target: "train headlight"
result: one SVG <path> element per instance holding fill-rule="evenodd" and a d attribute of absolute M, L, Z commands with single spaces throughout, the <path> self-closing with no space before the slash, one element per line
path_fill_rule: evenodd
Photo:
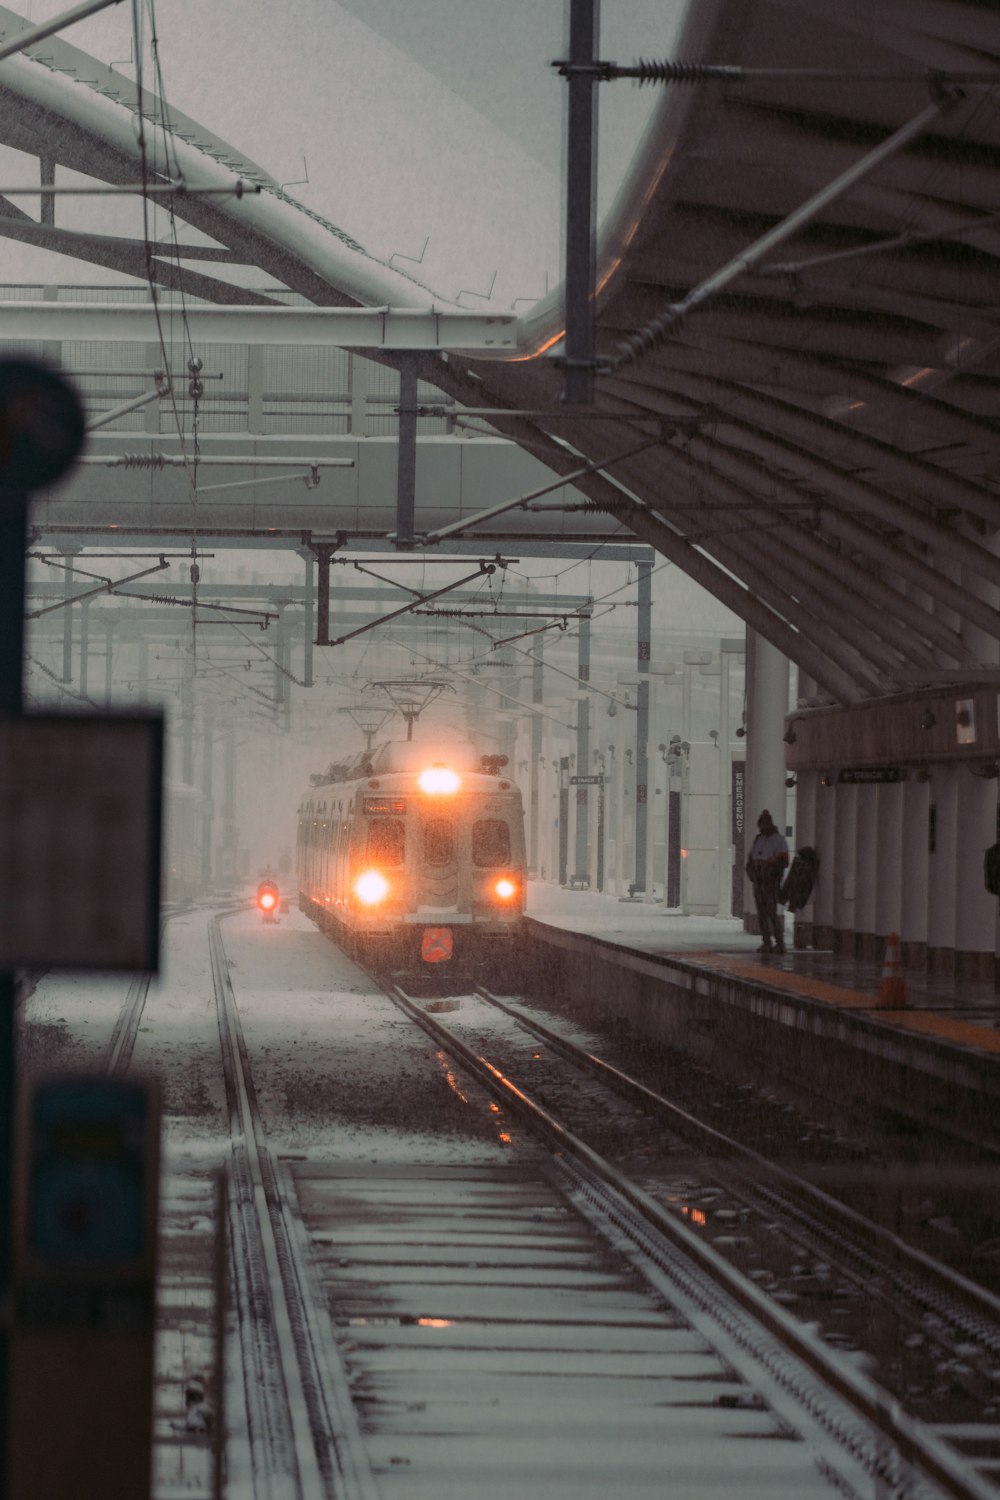
<path fill-rule="evenodd" d="M 517 894 L 518 888 L 516 882 L 508 877 L 502 877 L 495 882 L 494 887 L 494 893 L 501 901 L 511 901 Z"/>
<path fill-rule="evenodd" d="M 354 891 L 359 901 L 368 906 L 376 905 L 384 900 L 389 890 L 389 883 L 379 871 L 369 870 L 359 876 L 354 885 Z"/>
<path fill-rule="evenodd" d="M 418 784 L 421 790 L 429 794 L 451 794 L 457 791 L 459 786 L 459 778 L 455 771 L 441 764 L 435 764 L 423 770 L 418 777 Z"/>

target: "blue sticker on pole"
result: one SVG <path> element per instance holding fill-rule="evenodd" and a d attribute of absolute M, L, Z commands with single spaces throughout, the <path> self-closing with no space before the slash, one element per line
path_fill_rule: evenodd
<path fill-rule="evenodd" d="M 27 1252 L 35 1262 L 92 1268 L 137 1261 L 147 1254 L 148 1197 L 151 1172 L 148 1147 L 151 1101 L 146 1085 L 90 1077 L 40 1083 L 32 1100 L 29 1121 L 29 1171 L 27 1189 Z"/>

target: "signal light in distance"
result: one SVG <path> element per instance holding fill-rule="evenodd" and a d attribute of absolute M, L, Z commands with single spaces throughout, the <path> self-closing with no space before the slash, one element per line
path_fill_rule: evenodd
<path fill-rule="evenodd" d="M 259 909 L 267 916 L 277 911 L 280 895 L 278 886 L 273 881 L 264 881 L 258 887 L 256 899 Z"/>
<path fill-rule="evenodd" d="M 517 893 L 517 886 L 515 882 L 507 877 L 502 877 L 494 884 L 494 891 L 497 897 L 505 901 L 511 900 Z"/>

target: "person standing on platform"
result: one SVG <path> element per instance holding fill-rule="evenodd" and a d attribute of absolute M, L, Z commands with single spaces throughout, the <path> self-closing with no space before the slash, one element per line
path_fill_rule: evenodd
<path fill-rule="evenodd" d="M 758 833 L 752 844 L 746 867 L 746 871 L 751 881 L 762 938 L 760 952 L 785 954 L 784 916 L 778 912 L 779 890 L 790 858 L 787 841 L 777 828 L 769 811 L 765 809 L 758 818 Z"/>

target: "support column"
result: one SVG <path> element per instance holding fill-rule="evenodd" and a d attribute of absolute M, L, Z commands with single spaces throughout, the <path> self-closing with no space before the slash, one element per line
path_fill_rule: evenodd
<path fill-rule="evenodd" d="M 528 852 L 529 874 L 537 878 L 539 867 L 539 823 L 541 814 L 539 776 L 542 751 L 543 721 L 538 711 L 532 713 L 530 724 L 529 795 L 529 847 Z M 543 703 L 544 640 L 542 635 L 536 635 L 532 647 L 532 704 L 540 708 Z"/>
<path fill-rule="evenodd" d="M 400 358 L 400 374 L 398 424 L 396 550 L 412 550 L 415 540 L 415 486 L 417 399 L 418 382 L 416 356 L 403 354 Z"/>
<path fill-rule="evenodd" d="M 796 842 L 797 850 L 807 846 L 816 849 L 822 866 L 824 852 L 819 846 L 819 836 L 817 831 L 816 803 L 819 789 L 817 773 L 811 772 L 799 776 L 796 792 L 797 819 Z M 796 948 L 804 949 L 815 945 L 815 934 L 816 888 L 803 910 L 794 914 L 793 923 L 793 941 Z"/>
<path fill-rule="evenodd" d="M 779 831 L 784 832 L 786 817 L 785 761 L 783 735 L 788 702 L 788 660 L 756 632 L 748 630 L 746 645 L 747 660 L 746 671 L 747 834 L 748 846 L 756 835 L 757 820 L 764 807 L 769 810 Z M 758 925 L 750 881 L 746 879 L 744 929 L 757 933 Z"/>
<path fill-rule="evenodd" d="M 955 766 L 958 785 L 956 874 L 956 973 L 961 977 L 988 980 L 993 977 L 992 952 L 993 914 L 996 901 L 985 888 L 983 878 L 983 863 L 986 850 L 993 841 L 997 780 L 974 775 L 964 766 Z"/>
<path fill-rule="evenodd" d="M 248 432 L 255 434 L 264 434 L 264 403 L 265 353 L 264 346 L 250 344 L 247 348 L 247 393 L 248 405 L 247 416 Z"/>
<path fill-rule="evenodd" d="M 84 600 L 80 606 L 80 660 L 79 683 L 80 692 L 84 699 L 89 696 L 89 644 L 90 600 Z"/>
<path fill-rule="evenodd" d="M 630 894 L 642 896 L 647 894 L 646 876 L 648 831 L 648 749 L 649 727 L 649 678 L 651 647 L 651 563 L 643 561 L 637 564 L 638 583 L 637 600 L 637 671 L 638 675 L 634 791 L 635 842 L 635 874 Z"/>
<path fill-rule="evenodd" d="M 79 555 L 81 549 L 77 547 L 64 549 L 62 554 L 65 565 L 63 594 L 65 602 L 63 612 L 63 655 L 61 681 L 67 685 L 72 681 L 73 606 L 70 602 L 73 595 L 74 583 L 71 567 L 73 558 Z"/>
<path fill-rule="evenodd" d="M 586 691 L 590 676 L 590 618 L 582 618 L 579 623 L 578 646 L 578 681 L 581 691 L 577 701 L 576 754 L 576 769 L 578 777 L 591 774 L 590 753 L 590 696 Z M 588 854 L 589 816 L 589 786 L 576 785 L 576 798 L 575 854 L 573 884 L 590 887 Z"/>
<path fill-rule="evenodd" d="M 930 811 L 932 801 L 931 782 L 911 778 L 903 787 L 902 874 L 901 879 L 901 922 L 899 932 L 904 945 L 903 956 L 907 967 L 923 970 L 927 968 Z"/>
<path fill-rule="evenodd" d="M 814 843 L 820 858 L 820 865 L 814 896 L 813 923 L 813 945 L 818 949 L 832 949 L 834 940 L 834 893 L 837 874 L 837 863 L 835 842 L 837 786 L 823 786 L 821 776 L 810 771 L 809 776 L 815 788 Z"/>
<path fill-rule="evenodd" d="M 928 967 L 939 972 L 953 972 L 958 898 L 958 832 L 957 828 L 958 798 L 957 773 L 965 769 L 956 765 L 938 764 L 932 768 L 930 785 L 930 809 L 928 827 Z"/>
<path fill-rule="evenodd" d="M 304 649 L 303 680 L 306 687 L 314 686 L 313 642 L 315 618 L 315 555 L 310 547 L 302 547 L 299 554 L 304 560 Z"/>
<path fill-rule="evenodd" d="M 368 410 L 367 400 L 368 392 L 368 364 L 361 356 L 351 353 L 349 358 L 351 406 L 351 435 L 358 438 L 365 438 L 369 436 Z"/>
<path fill-rule="evenodd" d="M 719 751 L 719 799 L 718 818 L 719 840 L 718 873 L 718 916 L 729 918 L 732 914 L 733 876 L 732 773 L 731 661 L 734 655 L 743 655 L 746 643 L 738 638 L 722 638 L 720 642 L 719 719 L 717 746 Z"/>
<path fill-rule="evenodd" d="M 862 784 L 857 787 L 855 849 L 856 884 L 854 925 L 856 954 L 865 960 L 883 959 L 884 951 L 877 925 L 878 895 L 883 873 L 879 843 L 879 794 L 884 788 L 875 784 Z"/>
<path fill-rule="evenodd" d="M 113 648 L 115 628 L 114 624 L 106 624 L 105 631 L 106 652 L 105 657 L 105 682 L 104 695 L 106 708 L 110 708 L 112 703 L 113 683 Z"/>
<path fill-rule="evenodd" d="M 566 229 L 564 401 L 592 404 L 594 379 L 594 296 L 596 257 L 596 215 L 598 78 L 592 68 L 598 58 L 600 23 L 600 0 L 570 0 L 568 58 L 573 70 L 568 75 L 565 223 Z"/>
<path fill-rule="evenodd" d="M 877 870 L 874 931 L 880 942 L 891 932 L 902 933 L 903 915 L 902 889 L 906 871 L 903 861 L 903 827 L 905 783 L 883 784 L 877 787 Z"/>
<path fill-rule="evenodd" d="M 833 896 L 834 950 L 852 956 L 855 952 L 854 938 L 856 917 L 857 872 L 857 786 L 838 784 L 835 790 L 835 882 Z"/>
<path fill-rule="evenodd" d="M 214 722 L 212 712 L 207 706 L 203 711 L 202 722 L 203 741 L 202 750 L 202 791 L 201 814 L 202 833 L 201 848 L 201 885 L 203 893 L 207 895 L 212 887 L 212 866 L 214 814 L 213 787 L 214 753 Z"/>

